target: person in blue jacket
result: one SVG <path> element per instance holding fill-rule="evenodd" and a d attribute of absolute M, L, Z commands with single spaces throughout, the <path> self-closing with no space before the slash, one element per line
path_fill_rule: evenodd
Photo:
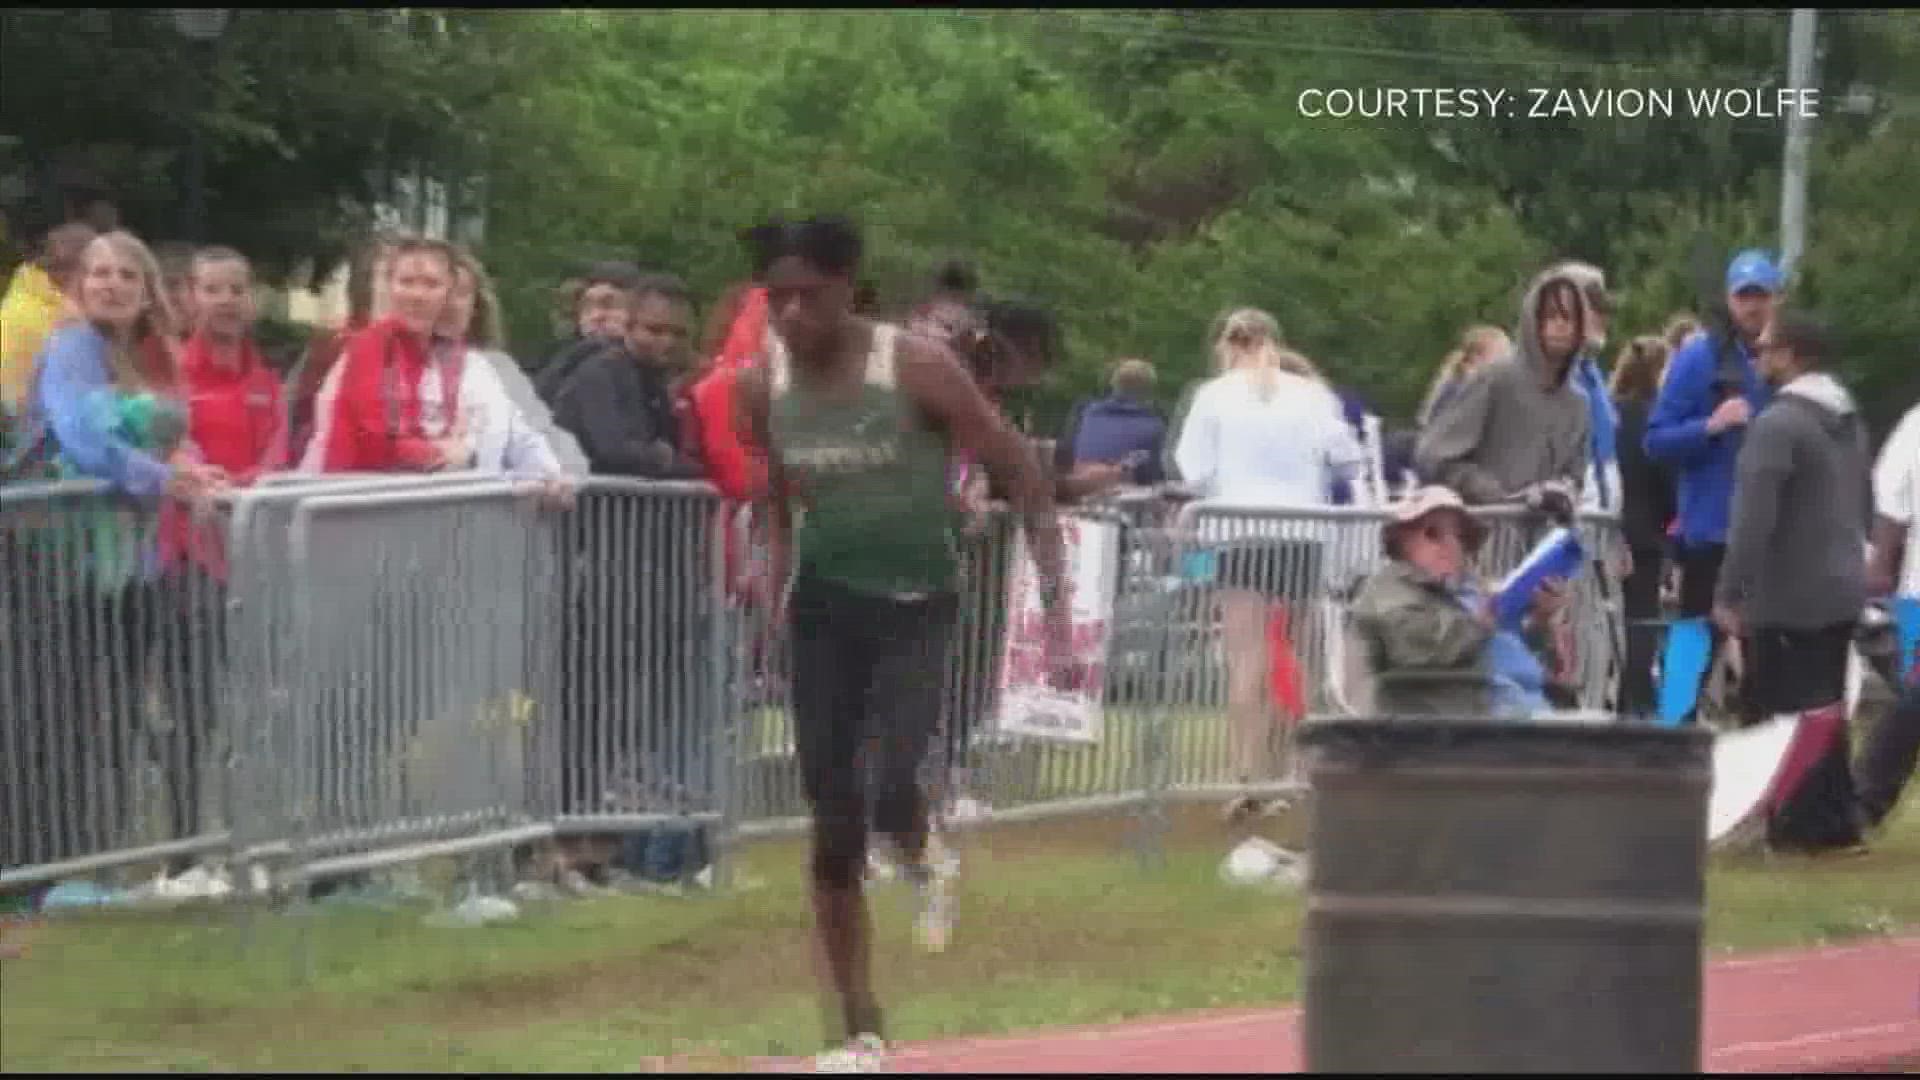
<path fill-rule="evenodd" d="M 1691 338 L 1673 357 L 1647 423 L 1643 446 L 1649 457 L 1675 470 L 1679 523 L 1676 542 L 1681 579 L 1680 614 L 1683 618 L 1708 617 L 1726 547 L 1736 461 L 1747 425 L 1770 401 L 1773 393 L 1756 370 L 1754 345 L 1772 317 L 1784 283 L 1781 271 L 1766 253 L 1751 248 L 1736 255 L 1727 268 L 1725 285 L 1731 335 L 1720 329 Z"/>
<path fill-rule="evenodd" d="M 40 537 L 31 573 L 74 579 L 49 583 L 28 648 L 68 665 L 62 679 L 48 681 L 29 722 L 40 725 L 42 754 L 28 763 L 44 796 L 66 803 L 27 816 L 44 830 L 41 862 L 100 855 L 125 840 L 133 734 L 140 729 L 146 676 L 159 675 L 175 726 L 167 759 L 173 763 L 175 840 L 196 833 L 198 801 L 183 778 L 214 722 L 201 687 L 217 647 L 192 602 L 210 591 L 189 583 L 182 534 L 169 543 L 169 517 L 189 503 L 205 504 L 228 489 L 224 471 L 203 463 L 185 442 L 188 416 L 167 340 L 173 324 L 160 273 L 148 248 L 131 234 L 117 231 L 98 236 L 84 249 L 74 298 L 78 316 L 54 328 L 40 355 L 28 415 L 35 456 L 51 467 L 49 477 L 102 481 L 114 498 L 75 503 L 51 534 Z M 169 871 L 179 874 L 192 860 L 181 855 L 169 860 Z M 93 664 L 114 659 L 112 675 L 94 670 Z M 171 649 L 153 648 L 164 637 Z"/>

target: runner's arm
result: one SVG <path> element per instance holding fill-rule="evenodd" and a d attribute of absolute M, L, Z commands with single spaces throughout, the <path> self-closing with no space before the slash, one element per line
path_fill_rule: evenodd
<path fill-rule="evenodd" d="M 945 346 L 925 338 L 903 339 L 899 346 L 899 371 L 903 387 L 924 413 L 947 430 L 955 441 L 969 450 L 999 479 L 1015 509 L 1020 513 L 1040 581 L 1043 603 L 1056 619 L 1066 613 L 1063 547 L 1052 486 L 1030 443 L 987 400 L 972 377 Z"/>

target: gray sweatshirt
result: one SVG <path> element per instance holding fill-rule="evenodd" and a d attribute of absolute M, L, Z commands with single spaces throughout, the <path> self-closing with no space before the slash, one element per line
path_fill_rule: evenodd
<path fill-rule="evenodd" d="M 1799 630 L 1819 629 L 1857 620 L 1866 602 L 1865 551 L 1873 508 L 1867 431 L 1848 392 L 1826 372 L 1813 372 L 1790 381 L 1749 427 L 1738 455 L 1728 542 L 1715 600 L 1741 612 L 1748 627 Z"/>
<path fill-rule="evenodd" d="M 1416 468 L 1432 482 L 1452 487 L 1469 504 L 1484 504 L 1512 498 L 1533 485 L 1556 480 L 1577 491 L 1588 467 L 1590 419 L 1584 397 L 1569 382 L 1571 363 L 1553 386 L 1545 385 L 1548 366 L 1539 346 L 1537 309 L 1542 288 L 1553 276 L 1536 279 L 1524 297 L 1513 353 L 1476 370 L 1422 430 L 1415 449 Z"/>
<path fill-rule="evenodd" d="M 522 415 L 546 441 L 567 474 L 576 477 L 586 476 L 589 471 L 587 459 L 573 435 L 555 423 L 550 408 L 537 394 L 532 381 L 513 358 L 505 353 L 491 350 L 483 353 L 492 366 L 507 394 Z"/>

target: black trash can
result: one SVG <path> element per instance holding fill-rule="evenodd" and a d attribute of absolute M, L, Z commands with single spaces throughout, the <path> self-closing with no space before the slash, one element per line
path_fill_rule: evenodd
<path fill-rule="evenodd" d="M 1311 780 L 1309 904 L 1304 936 L 1306 1068 L 1314 1072 L 1563 1072 L 1686 1073 L 1700 1070 L 1704 871 L 1712 734 L 1704 729 L 1580 722 L 1526 722 L 1411 718 L 1334 720 L 1309 724 L 1300 732 Z"/>

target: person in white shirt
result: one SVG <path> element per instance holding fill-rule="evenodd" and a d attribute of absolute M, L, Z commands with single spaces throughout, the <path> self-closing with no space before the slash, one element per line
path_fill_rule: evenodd
<path fill-rule="evenodd" d="M 1232 737 L 1232 763 L 1238 782 L 1249 785 L 1273 773 L 1273 722 L 1268 706 L 1268 626 L 1271 606 L 1282 600 L 1303 608 L 1322 580 L 1322 545 L 1308 536 L 1319 530 L 1308 522 L 1286 521 L 1284 511 L 1328 507 L 1334 479 L 1350 478 L 1364 460 L 1364 452 L 1345 421 L 1338 400 L 1304 358 L 1282 349 L 1275 320 L 1265 312 L 1249 308 L 1233 311 L 1223 320 L 1213 348 L 1219 374 L 1196 391 L 1175 449 L 1176 466 L 1185 483 L 1214 508 L 1257 512 L 1255 517 L 1225 513 L 1203 518 L 1200 540 L 1212 550 L 1228 670 L 1228 716 Z M 1259 812 L 1262 804 L 1249 794 L 1235 799 L 1228 812 L 1235 819 Z"/>
<path fill-rule="evenodd" d="M 541 481 L 548 500 L 564 505 L 570 502 L 575 483 L 549 441 L 518 406 L 498 374 L 496 355 L 513 362 L 501 352 L 497 301 L 478 261 L 461 252 L 456 261 L 453 285 L 435 331 L 436 346 L 462 349 L 461 362 L 452 368 L 458 371 L 459 387 L 453 398 L 453 415 L 447 416 L 439 386 L 443 365 L 430 365 L 422 378 L 420 395 L 422 428 L 438 434 L 450 447 L 451 468 Z M 336 364 L 321 387 L 317 415 L 328 418 L 345 364 Z M 327 440 L 316 436 L 310 443 L 298 471 L 321 472 L 320 452 Z"/>
<path fill-rule="evenodd" d="M 1920 489 L 1920 404 L 1910 408 L 1883 446 L 1873 477 L 1876 514 L 1868 581 L 1870 596 L 1891 594 L 1920 602 Z M 1895 707 L 1870 731 L 1855 766 L 1855 785 L 1859 804 L 1871 827 L 1882 824 L 1897 803 L 1920 758 L 1920 656 L 1900 658 L 1910 666 Z"/>

